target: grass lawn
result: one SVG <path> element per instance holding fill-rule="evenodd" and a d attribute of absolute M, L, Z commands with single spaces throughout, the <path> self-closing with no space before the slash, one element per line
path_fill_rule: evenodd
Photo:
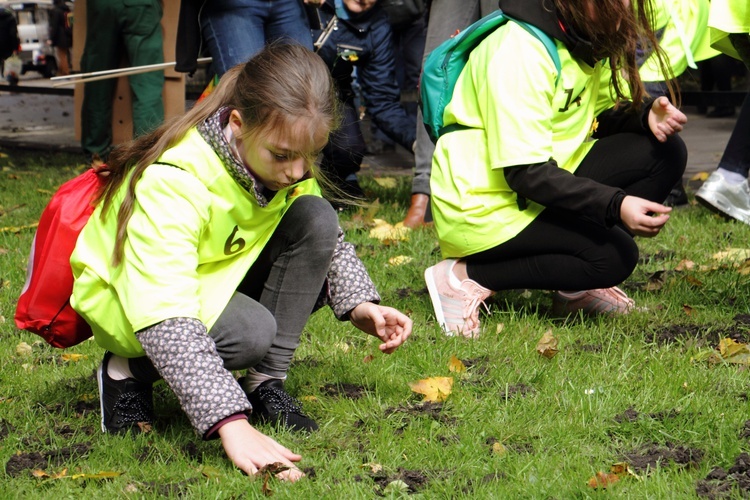
<path fill-rule="evenodd" d="M 408 312 L 416 324 L 410 342 L 391 356 L 380 355 L 374 339 L 335 319 L 329 309 L 317 312 L 308 323 L 286 385 L 321 426 L 313 435 L 295 435 L 269 428 L 264 430 L 301 455 L 306 478 L 292 485 L 269 478 L 249 478 L 230 465 L 219 443 L 198 440 L 170 390 L 163 383 L 155 386 L 157 419 L 151 432 L 134 437 L 101 434 L 95 371 L 104 352 L 91 340 L 64 351 L 47 346 L 38 336 L 17 330 L 13 321 L 16 300 L 22 287 L 35 222 L 55 188 L 82 170 L 79 157 L 0 149 L 0 465 L 0 498 L 151 498 L 164 496 L 200 498 L 359 498 L 411 496 L 425 498 L 577 498 L 605 495 L 630 498 L 747 497 L 750 493 L 750 391 L 747 348 L 729 345 L 728 338 L 740 344 L 750 342 L 750 227 L 718 217 L 696 204 L 676 210 L 664 231 L 655 239 L 639 239 L 641 262 L 623 287 L 636 301 L 640 310 L 618 318 L 552 318 L 550 292 L 518 290 L 499 292 L 489 302 L 480 339 L 446 337 L 435 323 L 422 272 L 441 258 L 433 228 L 410 232 L 407 240 L 383 242 L 369 236 L 373 217 L 395 224 L 403 218 L 409 194 L 409 177 L 399 178 L 388 188 L 367 177 L 362 182 L 369 195 L 380 200 L 376 208 L 341 215 L 341 221 L 387 303 Z M 425 401 L 409 384 L 432 377 L 450 377 L 454 384 L 444 401 Z M 547 331 L 557 340 L 557 355 L 540 356 L 536 345 Z M 408 255 L 412 261 L 394 265 L 390 259 Z"/>

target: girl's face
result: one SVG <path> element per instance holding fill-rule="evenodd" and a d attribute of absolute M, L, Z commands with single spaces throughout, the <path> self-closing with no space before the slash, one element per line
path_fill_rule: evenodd
<path fill-rule="evenodd" d="M 349 11 L 355 14 L 359 14 L 367 11 L 371 9 L 375 4 L 377 0 L 343 0 L 346 7 Z"/>
<path fill-rule="evenodd" d="M 242 121 L 238 111 L 234 109 L 230 116 L 230 123 L 237 141 L 237 149 L 245 166 L 255 178 L 261 182 L 267 189 L 278 191 L 299 181 L 307 175 L 328 140 L 328 130 L 316 130 L 311 139 L 308 124 L 303 118 L 298 120 L 282 133 L 270 133 L 261 129 L 250 135 L 243 135 Z"/>

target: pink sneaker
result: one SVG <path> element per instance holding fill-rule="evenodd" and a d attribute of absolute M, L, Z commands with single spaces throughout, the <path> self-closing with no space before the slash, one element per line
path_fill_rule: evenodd
<path fill-rule="evenodd" d="M 600 314 L 614 315 L 619 314 L 626 314 L 632 311 L 635 306 L 635 302 L 626 295 L 622 290 L 617 287 L 610 288 L 586 290 L 575 292 L 566 292 L 558 291 L 553 294 L 553 313 L 558 316 L 565 316 L 576 313 L 580 311 L 589 316 L 594 316 Z"/>
<path fill-rule="evenodd" d="M 453 259 L 447 259 L 425 270 L 425 279 L 438 323 L 448 335 L 460 334 L 466 337 L 477 337 L 480 329 L 479 316 L 479 308 L 484 302 L 493 292 L 470 279 L 462 280 L 458 289 L 451 284 L 452 270 L 457 261 Z"/>

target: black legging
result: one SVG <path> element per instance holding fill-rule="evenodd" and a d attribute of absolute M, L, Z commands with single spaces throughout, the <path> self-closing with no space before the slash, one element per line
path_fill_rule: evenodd
<path fill-rule="evenodd" d="M 631 274 L 638 260 L 638 249 L 631 235 L 622 227 L 607 228 L 572 213 L 551 208 L 545 210 L 528 226 L 512 239 L 498 246 L 466 258 L 468 276 L 483 286 L 493 290 L 513 289 L 518 288 L 564 290 L 582 290 L 615 286 Z M 623 188 L 627 194 L 662 203 L 684 171 L 688 155 L 685 145 L 679 136 L 671 136 L 666 143 L 660 143 L 651 137 L 632 133 L 622 133 L 601 139 L 596 143 L 575 172 L 575 176 L 591 178 L 603 184 Z"/>

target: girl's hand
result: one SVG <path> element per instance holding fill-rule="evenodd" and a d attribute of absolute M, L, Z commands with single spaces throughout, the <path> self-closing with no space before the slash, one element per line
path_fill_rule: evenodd
<path fill-rule="evenodd" d="M 371 302 L 363 302 L 350 311 L 350 320 L 357 328 L 382 340 L 384 343 L 379 345 L 379 349 L 386 354 L 390 354 L 406 341 L 412 331 L 412 320 L 407 316 L 394 308 L 378 305 Z"/>
<path fill-rule="evenodd" d="M 650 129 L 658 141 L 665 142 L 667 137 L 683 130 L 683 126 L 687 121 L 686 115 L 672 105 L 666 97 L 662 96 L 654 101 L 649 112 L 648 119 L 648 124 Z"/>
<path fill-rule="evenodd" d="M 650 237 L 657 235 L 669 219 L 668 213 L 672 210 L 670 207 L 641 198 L 633 196 L 626 196 L 623 200 L 620 211 L 621 219 L 624 225 L 634 234 L 639 236 Z"/>
<path fill-rule="evenodd" d="M 325 2 L 325 0 L 304 0 L 304 3 L 307 4 L 311 5 L 315 7 L 319 7 L 323 5 Z"/>
<path fill-rule="evenodd" d="M 302 457 L 294 453 L 274 440 L 254 428 L 246 420 L 242 419 L 229 422 L 219 428 L 218 432 L 227 455 L 235 465 L 249 475 L 255 474 L 261 467 L 275 463 L 280 463 L 290 468 L 276 475 L 281 479 L 295 482 L 305 474 L 292 463 L 300 461 Z"/>

